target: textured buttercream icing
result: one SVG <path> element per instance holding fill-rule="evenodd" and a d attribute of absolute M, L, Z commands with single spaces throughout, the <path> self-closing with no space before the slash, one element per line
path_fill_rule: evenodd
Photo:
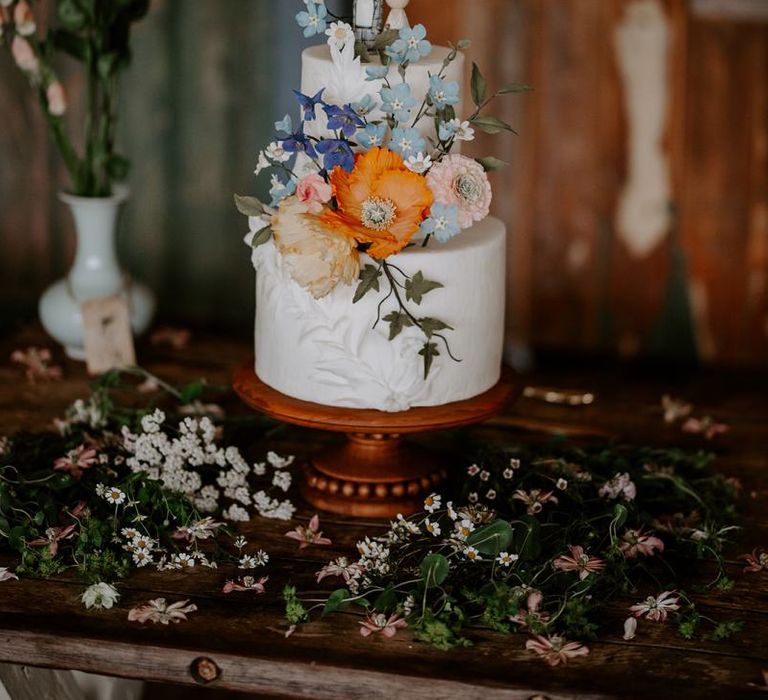
<path fill-rule="evenodd" d="M 387 325 L 381 322 L 372 329 L 384 293 L 368 294 L 353 304 L 355 285 L 339 285 L 324 298 L 316 299 L 291 278 L 273 240 L 253 250 L 253 260 L 256 270 L 255 370 L 260 380 L 288 396 L 327 405 L 397 411 L 419 406 L 435 406 L 476 396 L 494 386 L 500 377 L 504 321 L 505 265 L 505 228 L 502 222 L 490 216 L 443 245 L 433 240 L 428 247 L 413 246 L 387 260 L 410 276 L 421 270 L 426 278 L 445 285 L 425 295 L 420 306 L 412 306 L 420 317 L 437 317 L 454 328 L 446 333 L 452 353 L 462 361 L 456 362 L 449 357 L 441 341 L 437 341 L 440 351 L 426 380 L 420 350 L 424 340 L 417 328 L 407 328 L 390 342 Z M 381 318 L 397 307 L 392 298 L 382 303 Z M 363 256 L 362 264 L 373 262 Z"/>

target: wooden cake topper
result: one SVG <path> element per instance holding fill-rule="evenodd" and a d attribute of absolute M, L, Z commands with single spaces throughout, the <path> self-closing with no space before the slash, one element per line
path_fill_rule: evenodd
<path fill-rule="evenodd" d="M 391 9 L 386 21 L 386 26 L 390 29 L 394 29 L 399 30 L 410 25 L 405 9 L 411 0 L 387 0 L 387 3 Z"/>

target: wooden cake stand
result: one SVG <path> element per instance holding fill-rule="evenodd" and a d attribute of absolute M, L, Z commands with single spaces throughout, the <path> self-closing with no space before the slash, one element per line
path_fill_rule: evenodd
<path fill-rule="evenodd" d="M 239 367 L 234 376 L 234 389 L 247 405 L 278 420 L 310 428 L 347 433 L 344 444 L 326 449 L 314 457 L 304 466 L 305 476 L 301 486 L 303 498 L 319 509 L 359 517 L 393 518 L 397 513 L 409 514 L 421 509 L 424 496 L 436 488 L 447 476 L 448 470 L 445 458 L 402 439 L 403 434 L 459 427 L 480 422 L 493 416 L 519 396 L 523 386 L 514 371 L 505 368 L 498 384 L 483 394 L 470 399 L 433 407 L 421 407 L 398 413 L 328 406 L 289 397 L 268 386 L 257 377 L 252 362 Z"/>

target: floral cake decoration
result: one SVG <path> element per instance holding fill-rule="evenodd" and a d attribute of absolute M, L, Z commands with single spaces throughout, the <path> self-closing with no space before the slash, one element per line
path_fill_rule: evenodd
<path fill-rule="evenodd" d="M 508 123 L 483 112 L 496 97 L 530 90 L 527 85 L 511 84 L 491 93 L 478 66 L 473 63 L 471 85 L 474 112 L 464 121 L 454 111 L 460 100 L 460 84 L 447 78 L 446 70 L 471 43 L 465 39 L 451 45 L 438 73 L 429 75 L 428 92 L 419 104 L 409 77 L 409 66 L 429 56 L 433 49 L 423 25 L 395 29 L 387 26 L 361 40 L 348 19 L 333 15 L 323 2 L 304 0 L 305 7 L 295 18 L 305 37 L 326 36 L 333 68 L 328 85 L 311 96 L 293 90 L 301 110 L 298 120 L 288 115 L 275 123 L 276 138 L 259 154 L 255 175 L 271 170 L 270 203 L 249 196 L 234 196 L 239 211 L 249 217 L 250 231 L 245 240 L 253 249 L 272 239 L 290 276 L 316 299 L 326 296 L 339 284 L 356 285 L 354 304 L 371 292 L 381 296 L 374 325 L 388 324 L 390 341 L 410 326 L 423 332 L 422 358 L 425 378 L 442 349 L 454 360 L 446 333 L 453 330 L 444 320 L 419 315 L 418 307 L 425 295 L 444 286 L 441 282 L 427 279 L 420 271 L 408 276 L 391 258 L 412 245 L 442 245 L 488 216 L 493 193 L 486 173 L 506 165 L 495 157 L 473 159 L 452 151 L 458 142 L 473 140 L 477 129 L 490 134 L 514 131 Z M 382 305 L 392 297 L 397 309 L 382 317 Z M 390 77 L 394 65 L 397 79 Z M 433 130 L 422 129 L 431 122 Z"/>

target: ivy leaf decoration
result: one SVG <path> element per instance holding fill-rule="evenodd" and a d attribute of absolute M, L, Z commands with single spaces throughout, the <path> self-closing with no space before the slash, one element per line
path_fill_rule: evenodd
<path fill-rule="evenodd" d="M 419 319 L 419 322 L 421 329 L 429 339 L 436 333 L 443 330 L 453 330 L 453 328 L 441 320 L 428 317 Z"/>
<path fill-rule="evenodd" d="M 440 355 L 437 344 L 433 342 L 426 342 L 418 354 L 424 358 L 424 378 L 427 378 L 433 362 L 434 358 Z"/>
<path fill-rule="evenodd" d="M 328 598 L 322 610 L 321 616 L 324 617 L 328 614 L 340 609 L 347 599 L 351 597 L 350 591 L 345 588 L 334 590 Z"/>
<path fill-rule="evenodd" d="M 525 92 L 531 91 L 534 89 L 532 86 L 525 84 L 508 84 L 499 89 L 496 93 L 496 95 L 504 95 Z"/>
<path fill-rule="evenodd" d="M 422 272 L 418 270 L 413 277 L 405 282 L 406 299 L 417 304 L 421 304 L 423 296 L 435 289 L 442 288 L 444 285 L 438 282 L 432 281 L 425 279 Z"/>
<path fill-rule="evenodd" d="M 488 156 L 490 157 L 476 158 L 477 162 L 480 163 L 486 172 L 496 171 L 500 170 L 504 168 L 509 164 L 505 161 L 492 156 Z"/>
<path fill-rule="evenodd" d="M 267 214 L 263 204 L 256 197 L 247 196 L 243 196 L 235 194 L 234 197 L 235 204 L 239 212 L 247 216 L 261 216 Z"/>
<path fill-rule="evenodd" d="M 476 63 L 473 62 L 472 68 L 471 85 L 471 91 L 473 100 L 476 106 L 480 107 L 484 103 L 487 92 L 487 84 L 485 79 Z"/>
<path fill-rule="evenodd" d="M 261 229 L 256 232 L 251 242 L 252 248 L 255 248 L 267 242 L 271 238 L 272 234 L 272 228 L 270 224 Z"/>
<path fill-rule="evenodd" d="M 497 134 L 506 131 L 517 133 L 510 125 L 498 118 L 490 116 L 478 116 L 472 119 L 472 124 L 487 134 Z"/>
<path fill-rule="evenodd" d="M 420 572 L 426 588 L 430 588 L 442 584 L 446 579 L 449 573 L 449 564 L 448 560 L 443 554 L 433 553 L 425 556 L 420 565 Z"/>
<path fill-rule="evenodd" d="M 360 271 L 360 282 L 355 292 L 353 299 L 353 303 L 360 301 L 369 291 L 373 290 L 378 292 L 380 289 L 379 279 L 382 273 L 381 267 L 368 264 Z"/>
<path fill-rule="evenodd" d="M 414 326 L 413 322 L 407 314 L 401 311 L 393 311 L 382 319 L 389 324 L 389 340 L 391 341 L 401 333 L 404 328 Z"/>

